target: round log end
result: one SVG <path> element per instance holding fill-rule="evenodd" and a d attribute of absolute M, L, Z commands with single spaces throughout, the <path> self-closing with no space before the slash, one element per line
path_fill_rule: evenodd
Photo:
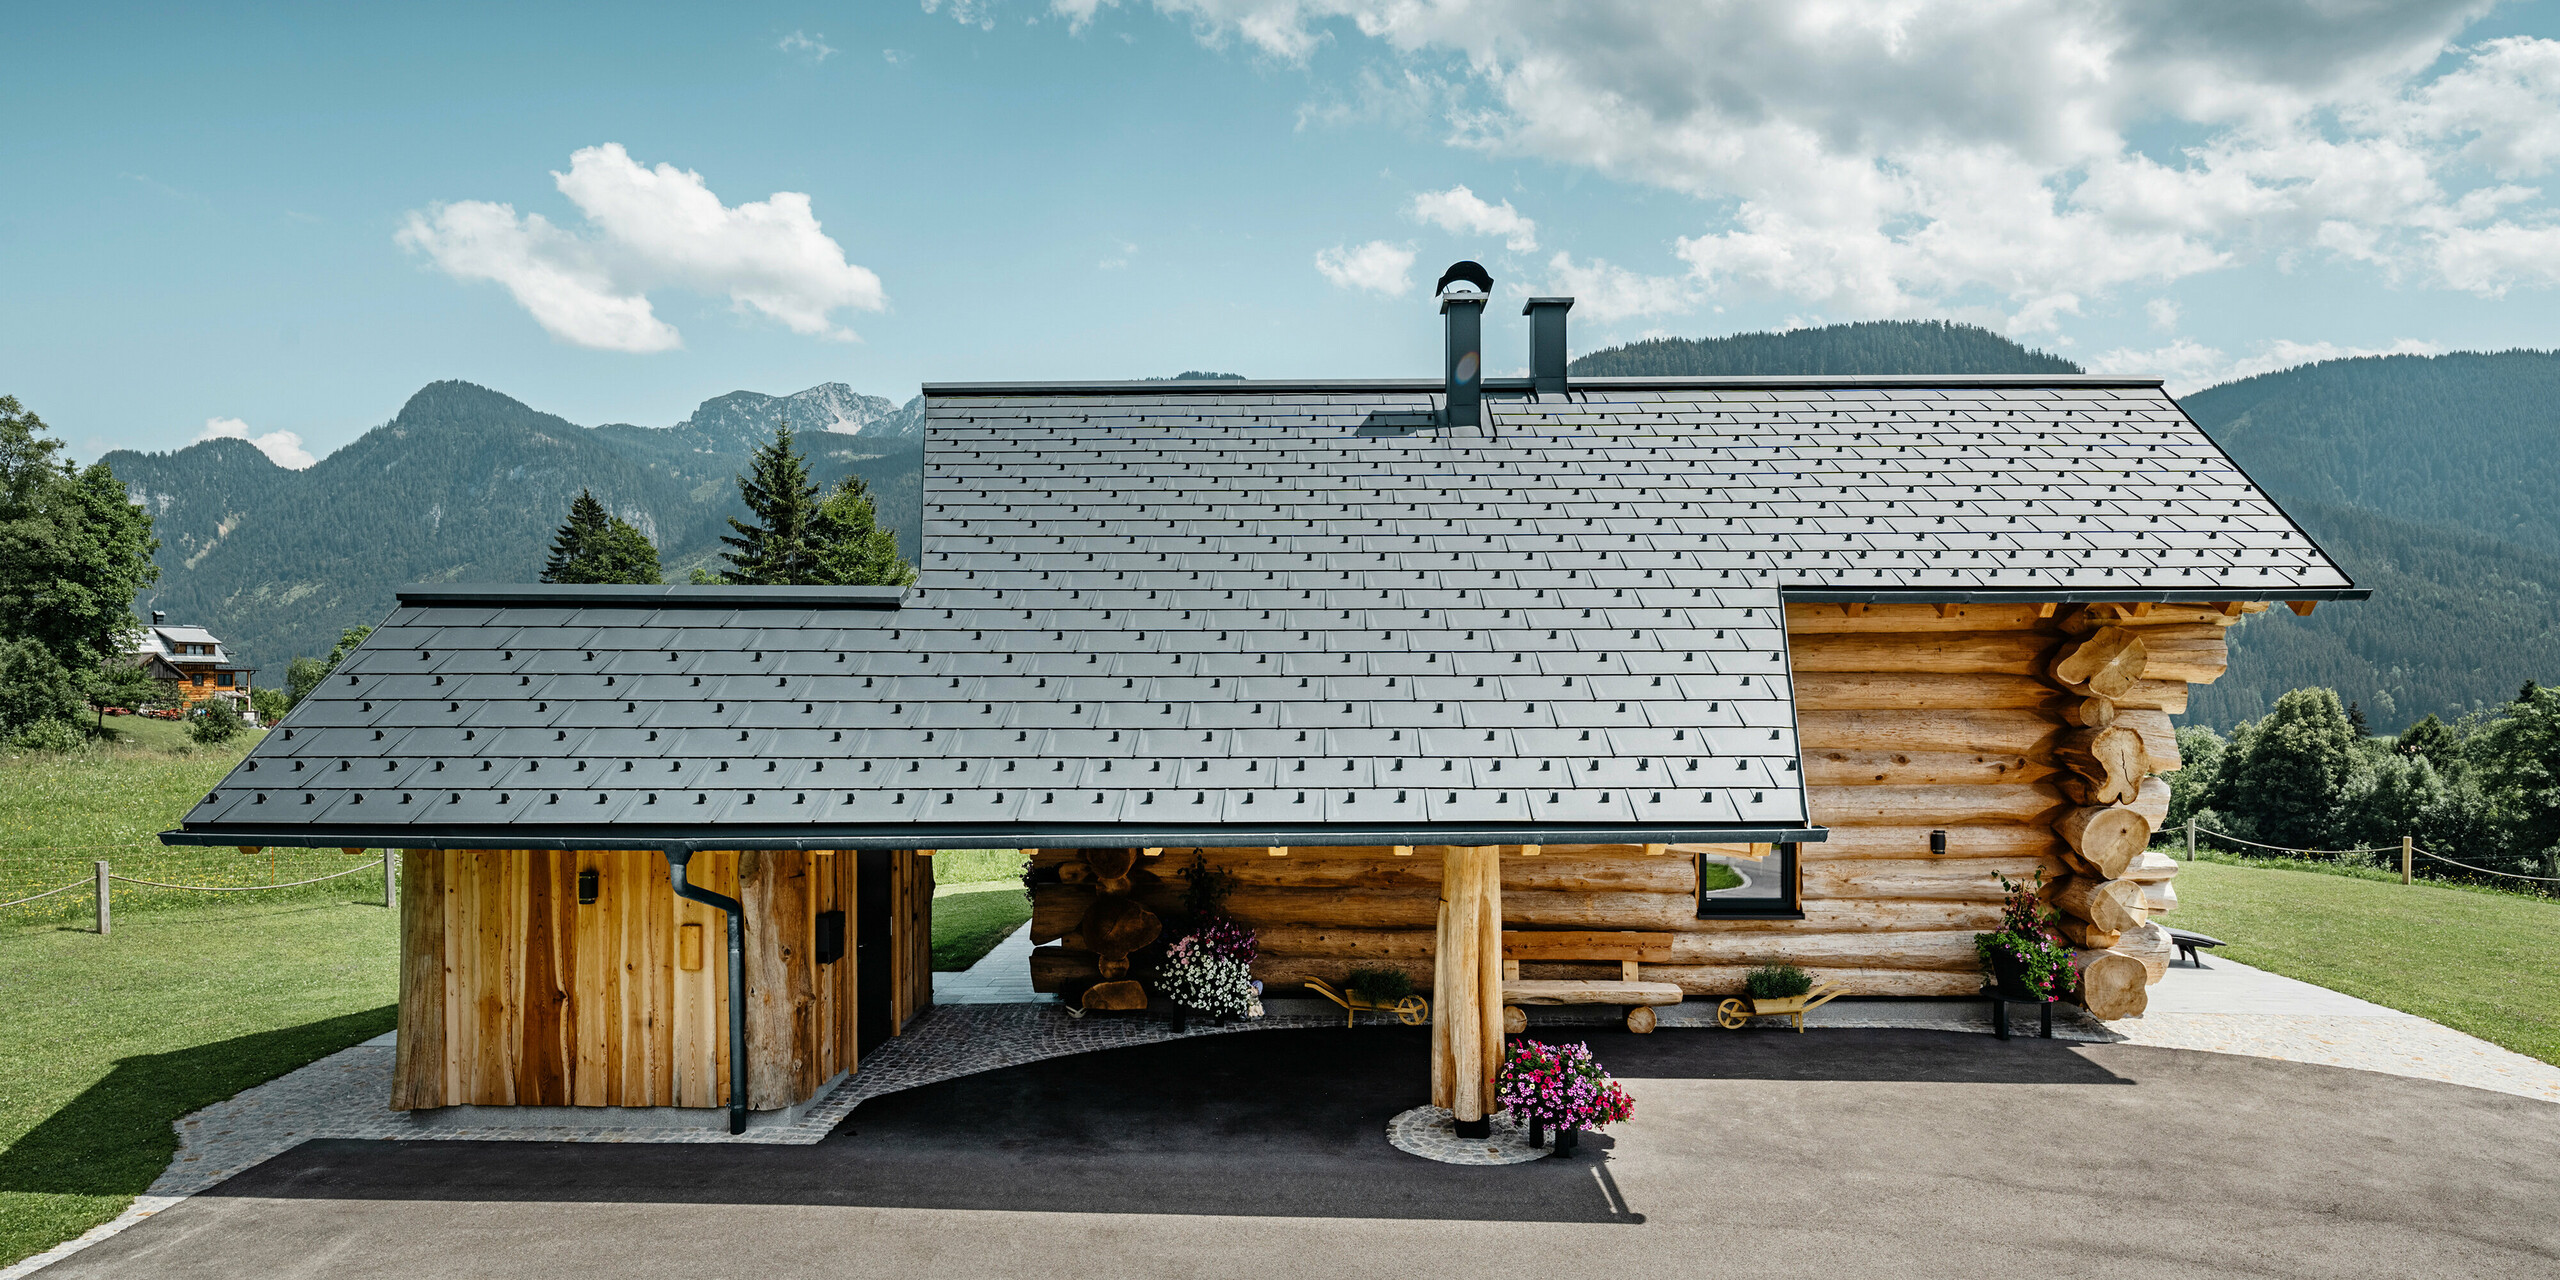
<path fill-rule="evenodd" d="M 1629 1031 L 1638 1034 L 1650 1034 L 1657 1026 L 1657 1014 L 1652 1006 L 1636 1006 L 1629 1009 L 1626 1015 L 1626 1024 Z"/>
<path fill-rule="evenodd" d="M 1505 1034 L 1521 1034 L 1527 1029 L 1527 1019 L 1525 1009 L 1516 1005 L 1506 1005 L 1503 1010 L 1503 1026 Z"/>
<path fill-rule="evenodd" d="M 1081 1006 L 1088 1011 L 1137 1011 L 1147 1008 L 1148 1000 L 1144 987 L 1133 979 L 1098 983 L 1087 989 L 1081 999 Z"/>

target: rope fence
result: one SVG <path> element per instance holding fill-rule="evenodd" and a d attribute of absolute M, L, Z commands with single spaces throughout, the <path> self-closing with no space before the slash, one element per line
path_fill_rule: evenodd
<path fill-rule="evenodd" d="M 0 847 L 0 920 L 7 924 L 70 924 L 89 917 L 99 933 L 109 932 L 117 909 L 155 909 L 179 905 L 199 894 L 280 893 L 297 900 L 316 894 L 333 901 L 345 891 L 313 888 L 377 870 L 381 876 L 379 896 L 360 888 L 350 900 L 391 905 L 398 856 L 391 850 L 266 849 L 250 855 L 216 848 L 183 848 L 130 842 L 118 844 Z M 81 856 L 106 851 L 127 852 L 113 862 Z M 348 853 L 374 854 L 355 866 L 342 866 Z"/>
<path fill-rule="evenodd" d="M 2402 883 L 2412 883 L 2418 859 L 2424 859 L 2482 876 L 2547 885 L 2560 885 L 2560 877 L 2538 876 L 2487 868 L 2453 859 L 2417 846 L 2412 838 L 2405 837 L 2397 848 L 2387 846 L 2344 849 L 2308 849 L 2267 844 L 2203 826 L 2191 818 L 2186 824 L 2187 853 L 2193 857 L 2200 836 L 2310 861 L 2326 860 L 2344 863 L 2351 859 L 2389 870 L 2388 856 L 2397 852 Z"/>

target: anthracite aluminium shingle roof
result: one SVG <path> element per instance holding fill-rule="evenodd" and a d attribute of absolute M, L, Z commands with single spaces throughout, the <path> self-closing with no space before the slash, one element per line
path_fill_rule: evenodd
<path fill-rule="evenodd" d="M 1585 382 L 1563 397 L 1495 393 L 1484 429 L 1437 429 L 1432 384 L 929 388 L 922 582 L 892 609 L 883 591 L 510 588 L 415 590 L 361 649 L 187 819 L 183 838 L 268 843 L 749 843 L 953 847 L 1021 842 L 1286 844 L 1781 838 L 1804 827 L 1782 598 L 2289 599 L 2362 594 L 2152 383 L 2082 379 Z"/>

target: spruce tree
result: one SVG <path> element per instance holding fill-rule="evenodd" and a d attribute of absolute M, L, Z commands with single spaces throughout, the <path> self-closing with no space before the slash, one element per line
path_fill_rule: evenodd
<path fill-rule="evenodd" d="M 574 500 L 567 520 L 556 533 L 541 580 L 546 583 L 583 582 L 585 578 L 569 576 L 587 554 L 591 542 L 605 531 L 609 517 L 603 505 L 585 488 Z"/>
<path fill-rule="evenodd" d="M 813 528 L 815 571 L 810 581 L 819 585 L 909 585 L 916 579 L 916 570 L 899 556 L 895 532 L 878 527 L 875 504 L 864 481 L 850 474 L 839 482 L 820 507 Z"/>
<path fill-rule="evenodd" d="M 813 582 L 817 557 L 811 534 L 819 513 L 818 486 L 809 478 L 805 461 L 794 449 L 791 429 L 786 424 L 778 426 L 774 440 L 758 448 L 746 473 L 738 477 L 740 495 L 754 523 L 728 520 L 736 535 L 721 535 L 727 567 L 720 575 L 724 582 L 737 585 L 799 585 Z"/>
<path fill-rule="evenodd" d="M 582 490 L 554 541 L 542 581 L 549 583 L 655 585 L 662 581 L 657 549 L 639 529 L 618 517 L 611 517 L 590 492 Z"/>
<path fill-rule="evenodd" d="M 2369 723 L 2358 702 L 2352 700 L 2347 704 L 2346 717 L 2356 739 L 2361 740 L 2371 736 Z"/>

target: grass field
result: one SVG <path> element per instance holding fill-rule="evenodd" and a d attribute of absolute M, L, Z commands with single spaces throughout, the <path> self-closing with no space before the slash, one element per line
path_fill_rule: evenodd
<path fill-rule="evenodd" d="M 2202 858 L 2186 862 L 2175 879 L 2180 907 L 2162 923 L 2223 938 L 2233 959 L 2436 1021 L 2540 1060 L 2560 1065 L 2560 950 L 2551 941 L 2560 928 L 2560 904 L 2548 899 L 2373 878 L 2261 867 Z"/>

